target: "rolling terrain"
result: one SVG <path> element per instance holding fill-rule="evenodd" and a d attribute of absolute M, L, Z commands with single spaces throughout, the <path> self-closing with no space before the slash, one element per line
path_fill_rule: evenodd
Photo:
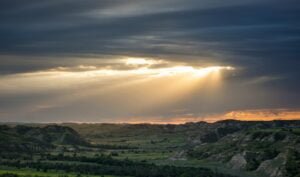
<path fill-rule="evenodd" d="M 300 121 L 274 121 L 262 122 L 226 120 L 213 123 L 200 122 L 175 125 L 129 124 L 79 124 L 67 123 L 57 125 L 53 124 L 47 125 L 43 124 L 5 125 L 0 125 L 0 141 L 1 169 L 6 172 L 10 169 L 10 172 L 23 170 L 47 173 L 54 175 L 100 175 L 133 176 L 205 176 L 220 177 L 224 176 L 294 177 L 300 177 Z"/>

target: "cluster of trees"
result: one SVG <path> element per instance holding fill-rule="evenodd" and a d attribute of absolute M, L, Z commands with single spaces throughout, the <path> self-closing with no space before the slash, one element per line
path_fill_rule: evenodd
<path fill-rule="evenodd" d="M 5 174 L 0 174 L 0 177 L 19 177 L 19 175 L 11 173 L 3 173 Z"/>
<path fill-rule="evenodd" d="M 44 176 L 33 174 L 35 175 L 29 174 L 23 175 L 12 173 L 3 173 L 5 174 L 0 174 L 0 177 L 51 177 L 50 175 L 48 176 L 42 175 Z M 57 177 L 68 177 L 68 175 L 64 175 L 61 174 L 57 175 Z M 82 177 L 82 176 L 78 174 L 76 177 Z"/>
<path fill-rule="evenodd" d="M 60 155 L 54 156 L 49 155 L 46 161 L 5 161 L 1 165 L 12 166 L 19 168 L 31 168 L 39 170 L 46 172 L 49 170 L 54 170 L 68 172 L 66 173 L 72 172 L 89 175 L 111 175 L 124 176 L 147 177 L 209 177 L 232 177 L 232 176 L 223 174 L 219 174 L 212 171 L 208 169 L 201 168 L 185 167 L 165 166 L 161 166 L 139 162 L 135 162 L 130 160 L 118 160 L 114 159 L 109 156 L 89 157 L 82 156 L 78 157 Z"/>
<path fill-rule="evenodd" d="M 108 144 L 97 144 L 93 145 L 95 144 L 89 144 L 91 145 L 86 145 L 86 147 L 89 147 L 103 149 L 120 149 L 127 150 L 134 149 L 138 149 L 138 147 L 126 145 L 122 145 Z"/>

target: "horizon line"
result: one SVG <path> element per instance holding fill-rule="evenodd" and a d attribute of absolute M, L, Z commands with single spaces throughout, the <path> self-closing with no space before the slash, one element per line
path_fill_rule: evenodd
<path fill-rule="evenodd" d="M 196 123 L 200 123 L 202 122 L 210 124 L 227 121 L 247 122 L 264 122 L 283 121 L 300 121 L 300 117 L 299 119 L 281 119 L 263 120 L 255 120 L 251 119 L 247 120 L 243 119 L 226 119 L 215 121 L 193 121 L 181 123 L 177 123 L 171 122 L 169 123 L 165 122 L 161 123 L 155 122 L 81 122 L 77 121 L 59 122 L 31 122 L 13 121 L 3 121 L 3 123 L 0 119 L 0 125 L 11 124 L 79 124 L 77 125 L 84 124 L 114 124 L 119 125 L 123 124 L 132 125 L 173 125 L 182 125 Z"/>

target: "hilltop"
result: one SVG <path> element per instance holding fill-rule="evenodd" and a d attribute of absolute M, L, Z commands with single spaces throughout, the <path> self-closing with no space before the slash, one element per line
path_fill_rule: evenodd
<path fill-rule="evenodd" d="M 88 143 L 82 138 L 80 136 L 76 131 L 71 128 L 63 126 L 53 125 L 47 125 L 43 127 L 33 127 L 29 126 L 21 125 L 14 126 L 0 125 L 0 149 L 2 152 L 9 151 L 39 151 L 48 149 L 52 149 L 58 145 L 87 145 Z"/>

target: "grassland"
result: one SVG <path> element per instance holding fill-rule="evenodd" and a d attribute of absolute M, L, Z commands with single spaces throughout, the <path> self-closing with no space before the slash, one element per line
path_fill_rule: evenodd
<path fill-rule="evenodd" d="M 201 122 L 181 125 L 159 125 L 141 124 L 137 125 L 123 124 L 63 124 L 66 128 L 58 126 L 42 128 L 46 125 L 34 125 L 33 131 L 26 127 L 19 127 L 10 129 L 6 127 L 0 127 L 0 133 L 5 139 L 0 147 L 6 149 L 0 152 L 0 166 L 7 165 L 12 168 L 3 168 L 0 174 L 8 171 L 13 172 L 21 176 L 32 174 L 39 176 L 60 176 L 67 175 L 71 177 L 79 175 L 84 176 L 101 176 L 105 175 L 147 177 L 169 176 L 174 177 L 188 176 L 211 177 L 231 176 L 247 177 L 260 176 L 264 177 L 271 176 L 258 167 L 267 160 L 277 162 L 276 157 L 283 156 L 284 161 L 280 161 L 280 164 L 267 166 L 268 171 L 284 169 L 289 169 L 293 175 L 299 172 L 300 159 L 299 152 L 300 135 L 299 122 L 242 122 L 229 121 L 211 124 Z M 245 166 L 238 169 L 232 168 L 231 159 L 237 155 L 242 156 L 242 162 L 246 161 Z M 198 171 L 197 175 L 192 173 Z M 286 155 L 291 153 L 295 155 Z"/>
<path fill-rule="evenodd" d="M 85 177 L 99 177 L 99 175 L 83 175 L 72 173 L 59 172 L 55 171 L 50 171 L 44 172 L 38 171 L 31 169 L 19 169 L 8 167 L 0 167 L 0 175 L 7 174 L 15 174 L 23 177 L 27 176 L 44 177 L 80 177 L 78 176 Z M 102 175 L 100 176 L 103 177 L 120 177 L 120 176 Z"/>

